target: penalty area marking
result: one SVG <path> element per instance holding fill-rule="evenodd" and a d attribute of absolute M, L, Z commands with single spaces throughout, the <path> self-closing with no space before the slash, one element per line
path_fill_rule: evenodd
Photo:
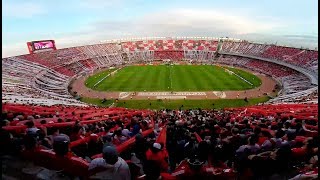
<path fill-rule="evenodd" d="M 226 98 L 226 96 L 225 92 L 221 91 L 213 91 L 213 94 L 220 98 Z"/>
<path fill-rule="evenodd" d="M 187 97 L 185 96 L 156 96 L 157 99 L 184 99 Z"/>
<path fill-rule="evenodd" d="M 204 92 L 138 92 L 137 96 L 204 96 L 207 94 Z"/>
<path fill-rule="evenodd" d="M 127 97 L 132 93 L 129 92 L 121 92 L 119 95 L 119 99 L 123 99 Z"/>

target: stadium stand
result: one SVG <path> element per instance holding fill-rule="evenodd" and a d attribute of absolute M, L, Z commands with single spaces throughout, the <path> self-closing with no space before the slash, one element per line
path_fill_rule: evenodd
<path fill-rule="evenodd" d="M 276 45 L 257 44 L 246 42 L 233 42 L 227 41 L 222 44 L 220 51 L 223 52 L 235 53 L 255 56 L 258 57 L 263 57 L 283 61 L 294 65 L 301 66 L 314 72 L 318 73 L 318 52 L 313 50 L 308 50 L 289 47 L 276 46 Z"/>
<path fill-rule="evenodd" d="M 197 60 L 212 60 L 214 56 L 214 52 L 218 51 L 217 50 L 218 42 L 217 40 L 176 40 L 171 39 L 167 40 L 151 40 L 131 42 L 122 42 L 121 45 L 124 52 L 126 52 L 127 56 L 131 61 L 142 60 L 146 61 L 153 60 L 165 59 L 180 60 L 184 59 L 188 60 L 192 59 Z"/>
<path fill-rule="evenodd" d="M 217 62 L 223 64 L 224 64 L 246 68 L 248 68 L 256 72 L 257 72 L 268 75 L 272 77 L 282 84 L 282 90 L 279 94 L 280 96 L 283 95 L 287 95 L 301 92 L 307 90 L 312 89 L 316 90 L 307 77 L 298 72 L 291 69 L 285 67 L 281 67 L 278 65 L 271 63 L 263 61 L 256 60 L 248 58 L 241 57 L 237 57 L 225 55 L 223 55 L 218 58 Z M 298 97 L 300 98 L 303 96 L 299 95 Z M 304 95 L 308 97 L 309 94 Z M 291 100 L 292 102 L 292 97 Z"/>
<path fill-rule="evenodd" d="M 220 55 L 214 60 L 217 53 L 233 53 L 273 59 L 301 67 L 312 72 L 317 76 L 318 68 L 318 56 L 317 51 L 307 50 L 263 44 L 250 43 L 245 41 L 237 42 L 227 40 L 222 42 L 218 51 L 218 40 L 163 39 L 159 40 L 120 41 L 119 43 L 108 43 L 76 47 L 15 57 L 10 58 L 25 64 L 29 66 L 28 60 L 34 66 L 36 65 L 49 70 L 36 72 L 37 75 L 33 78 L 25 78 L 29 81 L 27 86 L 18 85 L 16 92 L 21 94 L 22 89 L 34 92 L 30 94 L 36 94 L 39 90 L 45 94 L 50 94 L 50 97 L 61 99 L 61 96 L 69 97 L 66 84 L 62 85 L 64 81 L 69 83 L 72 78 L 84 73 L 88 73 L 100 68 L 112 67 L 127 63 L 150 62 L 157 60 L 186 60 L 193 63 L 198 63 L 202 62 L 209 63 L 221 63 L 246 67 L 258 72 L 269 75 L 282 84 L 283 89 L 279 95 L 284 97 L 277 97 L 278 102 L 294 102 L 295 97 L 301 101 L 301 92 L 306 91 L 302 94 L 306 97 L 317 92 L 317 86 L 310 82 L 307 77 L 300 73 L 288 68 L 274 64 L 251 59 L 247 59 L 234 56 L 224 57 Z M 23 65 L 18 66 L 14 71 L 10 71 L 17 66 L 12 65 L 5 63 L 3 66 L 4 73 L 3 74 L 5 79 L 11 79 L 7 77 L 20 68 L 21 71 L 15 75 L 14 79 L 26 77 L 36 73 L 24 73 L 29 75 L 23 75 Z M 13 84 L 5 81 L 3 91 L 5 93 L 10 92 L 13 96 Z M 276 103 L 276 100 L 271 100 L 272 103 Z M 8 61 L 8 58 L 2 61 Z M 316 100 L 312 98 L 311 102 Z M 55 94 L 59 94 L 58 98 Z"/>
<path fill-rule="evenodd" d="M 9 154 L 13 154 L 34 163 L 33 168 L 40 168 L 40 171 L 23 172 L 34 178 L 44 177 L 51 178 L 64 174 L 71 178 L 78 177 L 85 178 L 92 177 L 100 179 L 104 177 L 111 177 L 123 179 L 148 179 L 152 177 L 159 177 L 171 179 L 191 179 L 197 177 L 208 179 L 216 178 L 221 179 L 234 179 L 238 177 L 251 178 L 260 178 L 264 177 L 288 179 L 300 175 L 308 175 L 308 172 L 316 171 L 318 166 L 313 159 L 317 157 L 318 129 L 318 112 L 317 105 L 304 104 L 260 105 L 242 108 L 233 108 L 222 110 L 163 110 L 155 112 L 144 110 L 130 110 L 122 108 L 107 108 L 68 106 L 37 106 L 12 104 L 4 103 L 2 107 L 2 113 L 5 119 L 2 123 L 2 152 Z M 108 167 L 103 161 L 118 167 L 119 162 L 124 169 L 110 174 Z M 317 173 L 313 173 L 311 177 L 316 177 Z M 113 161 L 110 157 L 116 157 Z"/>
<path fill-rule="evenodd" d="M 14 174 L 3 174 L 2 178 L 15 175 L 19 179 L 23 178 L 36 179 L 58 179 L 62 177 L 69 179 L 86 179 L 90 178 L 103 179 L 159 179 L 193 179 L 197 178 L 210 179 L 287 179 L 311 178 L 318 179 L 318 147 L 319 142 L 318 129 L 318 85 L 311 82 L 308 76 L 285 65 L 260 60 L 259 58 L 267 58 L 276 62 L 284 62 L 318 74 L 318 55 L 316 51 L 272 45 L 251 43 L 246 41 L 236 42 L 232 41 L 177 39 L 163 39 L 161 40 L 147 40 L 125 41 L 76 47 L 6 58 L 2 58 L 2 91 L 1 154 L 10 156 L 2 156 L 2 162 L 7 165 L 2 170 L 11 168 L 16 170 Z M 101 108 L 92 106 L 74 99 L 68 91 L 68 86 L 73 77 L 101 68 L 106 68 L 131 63 L 137 63 L 141 61 L 150 62 L 160 59 L 189 60 L 197 62 L 208 62 L 248 68 L 256 72 L 268 75 L 278 81 L 282 85 L 282 90 L 277 97 L 266 103 L 247 107 L 218 110 L 162 110 L 156 111 L 119 108 Z M 26 165 L 21 163 L 20 159 L 33 163 Z M 252 57 L 245 57 L 240 55 L 247 55 Z"/>
<path fill-rule="evenodd" d="M 239 57 L 237 58 L 233 56 L 231 62 L 235 62 L 234 64 L 241 64 L 241 66 L 245 65 L 250 68 L 257 69 L 265 74 L 272 75 L 277 81 L 281 83 L 284 88 L 281 95 L 284 95 L 271 100 L 270 99 L 270 103 L 281 103 L 286 102 L 290 103 L 297 102 L 301 102 L 302 99 L 309 99 L 308 103 L 309 102 L 314 102 L 318 100 L 313 99 L 305 98 L 317 93 L 317 85 L 314 81 L 310 82 L 310 79 L 300 73 L 296 73 L 292 75 L 284 77 L 278 78 L 275 71 L 280 71 L 279 64 L 275 65 L 267 65 L 270 67 L 260 66 L 261 61 L 252 61 L 255 57 L 266 58 L 275 61 L 287 63 L 299 68 L 303 69 L 310 73 L 312 77 L 316 80 L 318 79 L 318 53 L 317 51 L 272 45 L 250 43 L 245 41 L 242 42 L 224 41 L 221 46 L 219 52 L 224 54 L 229 53 L 239 55 L 244 55 L 252 57 L 248 60 L 252 63 L 246 63 Z M 241 59 L 240 62 L 236 62 L 236 58 L 237 59 Z M 219 60 L 225 62 L 228 60 Z M 251 67 L 254 66 L 255 68 Z"/>

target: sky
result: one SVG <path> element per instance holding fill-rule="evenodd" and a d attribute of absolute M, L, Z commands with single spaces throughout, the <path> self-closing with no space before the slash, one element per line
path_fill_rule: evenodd
<path fill-rule="evenodd" d="M 263 43 L 276 43 L 280 45 L 309 48 L 311 49 L 318 48 L 318 0 L 206 0 L 53 0 L 2 0 L 2 57 L 14 56 L 28 53 L 26 42 L 51 39 L 55 40 L 57 49 L 74 46 L 98 43 L 103 40 L 139 37 L 177 37 L 181 36 L 198 37 L 227 37 L 236 38 Z"/>

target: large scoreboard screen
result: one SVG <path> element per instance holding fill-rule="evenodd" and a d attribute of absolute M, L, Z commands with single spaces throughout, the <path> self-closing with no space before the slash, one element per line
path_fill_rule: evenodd
<path fill-rule="evenodd" d="M 42 41 L 37 41 L 27 42 L 28 49 L 30 54 L 40 52 L 54 50 L 56 50 L 55 41 L 53 40 L 40 40 Z"/>

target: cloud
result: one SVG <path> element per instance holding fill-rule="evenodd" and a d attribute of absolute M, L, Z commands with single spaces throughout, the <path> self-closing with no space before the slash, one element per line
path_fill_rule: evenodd
<path fill-rule="evenodd" d="M 211 35 L 216 34 L 236 34 L 259 33 L 266 32 L 278 27 L 281 27 L 281 23 L 272 21 L 268 22 L 242 16 L 233 15 L 230 12 L 218 10 L 188 9 L 174 9 L 166 11 L 150 13 L 138 18 L 120 22 L 107 21 L 103 21 L 92 24 L 96 29 L 94 30 L 105 29 L 116 33 L 123 32 L 129 32 L 136 35 L 155 34 L 168 34 L 168 35 L 188 33 L 206 33 Z"/>
<path fill-rule="evenodd" d="M 62 34 L 54 35 L 49 39 L 54 39 L 57 47 L 59 49 L 70 47 L 94 44 L 100 43 L 100 40 L 104 38 L 104 34 L 95 33 L 79 32 L 78 33 L 68 34 Z M 28 54 L 28 50 L 26 42 L 19 42 L 17 43 L 10 44 L 4 45 L 2 45 L 2 57 L 19 56 L 17 55 Z"/>
<path fill-rule="evenodd" d="M 318 37 L 319 36 L 309 35 L 285 35 L 284 37 L 290 38 L 301 39 L 317 39 Z"/>
<path fill-rule="evenodd" d="M 39 3 L 33 2 L 22 2 L 16 3 L 9 1 L 10 2 L 3 3 L 3 7 L 2 8 L 4 17 L 23 18 L 29 18 L 33 17 L 37 15 L 45 14 L 47 11 L 47 9 Z"/>
<path fill-rule="evenodd" d="M 7 45 L 2 45 L 2 55 L 3 59 L 5 57 L 15 56 L 19 55 L 26 54 L 28 53 L 28 49 L 27 48 L 26 42 L 18 42 L 18 43 Z"/>
<path fill-rule="evenodd" d="M 234 11 L 219 9 L 213 9 L 208 10 L 202 9 L 181 9 L 167 9 L 164 11 L 151 12 L 138 17 L 131 18 L 124 20 L 106 20 L 93 22 L 85 26 L 81 30 L 72 33 L 54 34 L 52 37 L 56 42 L 58 48 L 98 43 L 102 40 L 113 39 L 139 37 L 161 37 L 191 36 L 228 37 L 244 39 L 252 41 L 272 43 L 278 42 L 278 44 L 299 47 L 301 46 L 311 48 L 318 47 L 316 38 L 317 34 L 311 37 L 308 36 L 304 37 L 293 33 L 289 34 L 271 35 L 274 30 L 285 28 L 284 24 L 291 24 L 288 22 L 282 22 L 282 20 L 264 16 L 255 16 L 243 15 Z M 17 44 L 3 48 L 4 54 L 15 55 L 19 54 L 18 51 L 14 53 L 15 50 L 23 48 L 25 53 L 27 53 L 27 48 L 24 42 L 19 48 Z M 111 0 L 120 3 L 122 0 Z M 89 1 L 84 1 L 88 3 Z"/>
<path fill-rule="evenodd" d="M 294 35 L 294 34 L 285 35 L 281 35 L 261 34 L 257 34 L 251 33 L 253 34 L 249 34 L 235 35 L 235 38 L 243 39 L 254 42 L 261 43 L 276 44 L 281 46 L 285 46 L 301 48 L 301 47 L 306 48 L 313 49 L 318 48 L 318 37 L 316 36 L 299 35 L 299 34 Z"/>
<path fill-rule="evenodd" d="M 242 16 L 232 15 L 237 13 L 231 13 L 231 12 L 212 9 L 211 10 L 195 9 L 178 9 L 176 10 L 172 10 L 168 12 L 161 12 L 144 18 L 143 21 L 148 22 L 153 25 L 155 25 L 151 22 L 156 22 L 157 27 L 151 26 L 151 29 L 162 28 L 158 26 L 161 25 L 166 24 L 166 28 L 170 27 L 174 27 L 176 29 L 188 28 L 192 28 L 196 30 L 202 30 L 206 31 L 209 30 L 213 32 L 217 31 L 220 32 L 224 32 L 238 34 L 266 31 L 276 27 L 279 25 L 268 22 L 260 22 L 256 20 Z"/>
<path fill-rule="evenodd" d="M 118 6 L 122 4 L 124 0 L 83 0 L 81 1 L 77 1 L 77 2 L 79 6 L 79 7 L 91 9 L 101 9 L 113 6 Z"/>

